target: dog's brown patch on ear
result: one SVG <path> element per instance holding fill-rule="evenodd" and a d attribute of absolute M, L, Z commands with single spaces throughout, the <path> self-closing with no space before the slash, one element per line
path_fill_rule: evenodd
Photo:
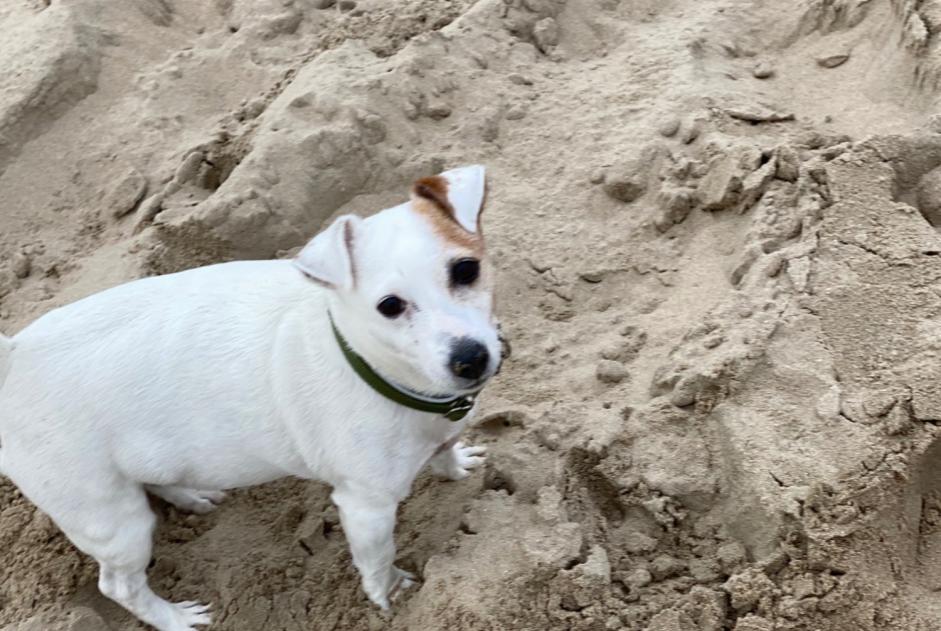
<path fill-rule="evenodd" d="M 344 242 L 347 252 L 347 256 L 349 261 L 352 287 L 355 289 L 357 282 L 357 271 L 353 248 L 354 242 L 351 221 L 345 221 L 343 228 L 343 234 Z"/>
<path fill-rule="evenodd" d="M 445 213 L 453 220 L 454 218 L 454 210 L 448 199 L 448 191 L 449 185 L 445 178 L 438 176 L 432 176 L 417 180 L 413 187 L 413 192 L 415 196 L 431 201 L 439 207 L 441 211 Z"/>
<path fill-rule="evenodd" d="M 446 213 L 434 202 L 422 197 L 415 197 L 412 202 L 412 207 L 422 216 L 429 221 L 435 233 L 444 240 L 466 249 L 480 258 L 484 251 L 483 239 L 478 235 L 467 231 L 454 219 L 450 213 Z"/>
<path fill-rule="evenodd" d="M 432 176 L 417 180 L 412 188 L 413 198 L 413 208 L 420 214 L 430 221 L 436 233 L 447 241 L 468 249 L 478 256 L 483 256 L 483 241 L 480 236 L 478 215 L 478 233 L 474 234 L 466 230 L 456 219 L 453 207 L 448 199 L 448 183 L 446 179 L 439 176 Z"/>

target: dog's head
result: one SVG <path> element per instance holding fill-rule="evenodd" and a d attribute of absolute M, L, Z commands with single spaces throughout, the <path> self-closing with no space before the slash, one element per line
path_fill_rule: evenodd
<path fill-rule="evenodd" d="M 309 277 L 328 288 L 331 316 L 354 350 L 386 378 L 417 391 L 433 395 L 463 393 L 478 389 L 499 367 L 501 351 L 496 322 L 492 310 L 492 272 L 486 260 L 479 220 L 485 196 L 485 175 L 483 166 L 466 166 L 415 182 L 410 201 L 364 219 L 345 214 L 309 242 L 296 257 L 295 265 Z"/>

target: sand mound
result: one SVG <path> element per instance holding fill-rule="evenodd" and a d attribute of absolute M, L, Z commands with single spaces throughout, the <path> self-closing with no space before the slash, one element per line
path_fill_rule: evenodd
<path fill-rule="evenodd" d="M 0 60 L 8 70 L 0 80 L 0 328 L 10 334 L 53 307 L 128 279 L 234 258 L 286 256 L 337 212 L 370 212 L 399 201 L 411 179 L 451 166 L 483 161 L 492 183 L 484 227 L 499 271 L 500 312 L 515 352 L 488 394 L 472 436 L 491 450 L 486 470 L 459 484 L 420 478 L 398 521 L 400 564 L 424 580 L 385 618 L 364 600 L 326 487 L 292 480 L 237 492 L 217 513 L 197 518 L 154 503 L 162 519 L 151 580 L 168 598 L 212 600 L 218 629 L 234 631 L 325 629 L 648 629 L 652 631 L 941 629 L 941 396 L 936 385 L 941 347 L 941 202 L 941 121 L 931 116 L 941 88 L 941 1 L 807 0 L 799 3 L 648 0 L 404 0 L 393 7 L 377 0 L 13 1 L 0 8 Z M 0 480 L 0 630 L 143 629 L 96 592 L 94 568 L 7 482 Z"/>

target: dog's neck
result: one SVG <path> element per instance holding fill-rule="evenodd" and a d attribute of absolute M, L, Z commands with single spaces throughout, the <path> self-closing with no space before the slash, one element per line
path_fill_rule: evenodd
<path fill-rule="evenodd" d="M 381 395 L 403 406 L 423 412 L 438 414 L 452 421 L 461 421 L 474 406 L 478 394 L 483 389 L 483 384 L 475 390 L 465 393 L 445 395 L 422 393 L 397 383 L 383 376 L 355 351 L 339 329 L 332 315 L 328 310 L 328 316 L 334 337 L 348 363 L 361 379 Z"/>

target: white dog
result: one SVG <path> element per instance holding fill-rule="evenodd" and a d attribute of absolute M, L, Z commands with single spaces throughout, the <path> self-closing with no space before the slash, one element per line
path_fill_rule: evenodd
<path fill-rule="evenodd" d="M 145 490 L 185 510 L 201 513 L 212 509 L 224 490 L 293 476 L 329 482 L 365 593 L 381 608 L 414 577 L 394 567 L 394 527 L 397 507 L 426 463 L 441 475 L 458 480 L 483 461 L 482 450 L 456 442 L 478 392 L 499 367 L 500 343 L 492 309 L 491 272 L 486 265 L 478 220 L 485 193 L 484 168 L 473 165 L 416 182 L 410 201 L 365 219 L 344 215 L 308 243 L 293 261 L 249 261 L 228 263 L 127 283 L 49 313 L 12 338 L 0 338 L 0 469 L 84 551 L 99 561 L 101 592 L 161 631 L 184 631 L 210 622 L 208 607 L 192 602 L 170 604 L 149 589 L 146 576 L 155 522 Z"/>

